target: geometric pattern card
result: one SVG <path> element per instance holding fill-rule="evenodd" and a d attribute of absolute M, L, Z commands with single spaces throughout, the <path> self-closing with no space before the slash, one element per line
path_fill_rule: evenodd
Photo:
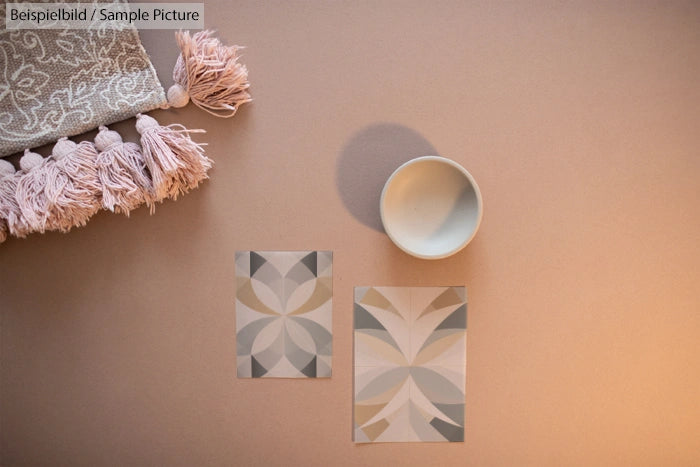
<path fill-rule="evenodd" d="M 332 251 L 246 251 L 236 253 L 236 319 L 237 375 L 241 378 L 310 378 L 331 377 L 332 338 Z"/>
<path fill-rule="evenodd" d="M 388 442 L 464 442 L 465 379 L 466 373 L 466 291 L 464 287 L 356 287 L 354 297 L 354 426 L 353 440 L 357 443 Z"/>

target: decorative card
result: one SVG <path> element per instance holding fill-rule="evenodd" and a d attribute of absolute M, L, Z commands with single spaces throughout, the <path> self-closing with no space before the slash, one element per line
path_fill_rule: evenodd
<path fill-rule="evenodd" d="M 464 287 L 355 287 L 354 307 L 354 441 L 359 443 L 428 441 L 437 442 L 455 442 L 464 440 L 465 371 L 466 367 L 466 291 Z"/>
<path fill-rule="evenodd" d="M 236 306 L 237 376 L 243 378 L 275 377 L 280 378 L 331 377 L 332 337 L 332 251 L 248 251 L 236 253 Z"/>

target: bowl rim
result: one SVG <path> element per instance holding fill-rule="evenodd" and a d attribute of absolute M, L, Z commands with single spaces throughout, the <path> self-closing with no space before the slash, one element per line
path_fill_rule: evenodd
<path fill-rule="evenodd" d="M 442 259 L 453 255 L 460 251 L 469 244 L 476 234 L 480 226 L 483 215 L 483 201 L 480 189 L 474 177 L 461 165 L 453 160 L 440 156 L 428 155 L 415 158 L 408 161 L 399 166 L 388 178 L 383 188 L 380 199 L 380 216 L 385 232 L 389 237 L 393 243 L 405 252 L 415 257 L 422 259 Z M 408 167 L 423 162 L 431 161 L 443 163 L 455 168 L 464 175 L 473 189 L 477 200 L 477 218 L 476 223 L 470 235 L 458 246 L 446 252 L 432 255 L 424 254 L 410 249 L 404 245 L 396 238 L 387 224 L 385 213 L 385 198 L 389 187 L 398 174 Z"/>

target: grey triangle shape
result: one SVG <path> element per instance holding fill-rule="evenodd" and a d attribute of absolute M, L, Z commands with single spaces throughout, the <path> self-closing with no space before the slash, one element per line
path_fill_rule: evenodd
<path fill-rule="evenodd" d="M 306 266 L 312 273 L 316 277 L 318 276 L 317 271 L 317 253 L 315 250 L 303 258 L 299 261 Z"/>
<path fill-rule="evenodd" d="M 263 257 L 254 251 L 250 251 L 250 277 L 253 277 L 257 270 L 264 265 L 268 261 Z"/>
<path fill-rule="evenodd" d="M 433 418 L 430 423 L 447 441 L 452 442 L 460 442 L 464 441 L 464 427 L 454 425 L 443 421 L 437 418 Z"/>
<path fill-rule="evenodd" d="M 386 331 L 386 328 L 372 315 L 359 304 L 355 303 L 354 308 L 354 329 L 374 329 Z"/>
<path fill-rule="evenodd" d="M 314 379 L 317 375 L 317 366 L 316 364 L 317 358 L 315 355 L 314 357 L 308 365 L 301 370 L 301 373 L 308 377 L 313 377 Z"/>
<path fill-rule="evenodd" d="M 444 404 L 433 402 L 433 405 L 444 414 L 452 420 L 461 426 L 464 426 L 465 412 L 465 404 Z"/>
<path fill-rule="evenodd" d="M 434 330 L 449 329 L 466 329 L 467 321 L 467 317 L 466 304 L 459 307 L 439 324 Z"/>
<path fill-rule="evenodd" d="M 254 358 L 256 357 L 251 356 L 251 376 L 254 378 L 258 378 L 264 376 L 267 372 L 267 370 Z"/>

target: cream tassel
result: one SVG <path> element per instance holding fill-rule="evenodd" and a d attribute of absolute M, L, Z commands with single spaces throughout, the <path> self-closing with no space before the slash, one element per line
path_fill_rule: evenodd
<path fill-rule="evenodd" d="M 141 135 L 141 146 L 146 165 L 152 177 L 155 201 L 161 201 L 166 198 L 176 199 L 180 193 L 185 193 L 198 186 L 200 182 L 208 177 L 207 172 L 212 166 L 213 162 L 204 153 L 202 145 L 194 142 L 189 135 L 193 133 L 203 133 L 205 130 L 189 130 L 180 125 L 160 126 L 157 121 L 150 116 L 139 114 L 137 118 L 136 128 Z"/>
<path fill-rule="evenodd" d="M 154 209 L 152 192 L 153 185 L 146 172 L 146 163 L 140 148 L 137 144 L 129 142 L 124 143 L 120 135 L 115 131 L 110 130 L 102 125 L 99 132 L 95 138 L 95 143 L 99 153 L 97 157 L 97 171 L 102 187 L 102 206 L 110 211 L 124 214 L 128 217 L 130 212 L 145 202 L 151 206 L 151 214 Z"/>
<path fill-rule="evenodd" d="M 238 51 L 243 47 L 235 46 L 224 46 L 208 29 L 195 33 L 192 37 L 188 31 L 176 31 L 176 39 L 181 50 L 173 72 L 173 78 L 176 83 L 167 91 L 168 102 L 173 107 L 184 107 L 190 99 L 194 104 L 213 115 L 221 117 L 230 117 L 235 114 L 239 106 L 252 100 L 249 92 L 248 71 L 245 65 L 238 63 Z"/>

